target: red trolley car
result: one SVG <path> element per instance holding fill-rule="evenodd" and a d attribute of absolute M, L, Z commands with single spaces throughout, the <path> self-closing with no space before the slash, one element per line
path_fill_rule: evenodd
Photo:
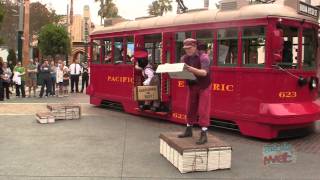
<path fill-rule="evenodd" d="M 318 42 L 318 9 L 302 2 L 291 0 L 285 0 L 283 4 L 252 4 L 245 0 L 239 0 L 232 3 L 221 3 L 220 10 L 204 10 L 192 11 L 182 14 L 161 17 L 145 18 L 125 22 L 95 30 L 90 36 L 91 46 L 90 52 L 91 82 L 88 88 L 90 103 L 98 106 L 102 104 L 123 108 L 125 112 L 140 115 L 164 119 L 178 123 L 185 123 L 186 117 L 186 98 L 187 88 L 184 80 L 172 80 L 165 74 L 161 75 L 160 99 L 169 109 L 168 113 L 157 113 L 137 111 L 138 103 L 134 99 L 133 88 L 141 83 L 141 73 L 136 71 L 130 57 L 134 48 L 143 47 L 149 51 L 149 58 L 153 65 L 165 63 L 178 63 L 183 53 L 183 39 L 191 37 L 208 44 L 211 63 L 212 79 L 212 104 L 211 111 L 212 125 L 225 127 L 239 130 L 243 135 L 267 139 L 272 139 L 282 137 L 295 136 L 313 128 L 315 122 L 320 118 L 320 100 L 317 100 L 318 94 L 318 79 L 316 75 Z"/>

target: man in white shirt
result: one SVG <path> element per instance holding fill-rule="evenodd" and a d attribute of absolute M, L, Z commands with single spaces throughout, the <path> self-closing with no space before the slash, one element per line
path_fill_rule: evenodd
<path fill-rule="evenodd" d="M 71 93 L 74 93 L 74 85 L 76 89 L 76 92 L 79 93 L 78 85 L 79 83 L 79 77 L 81 73 L 81 67 L 79 63 L 78 64 L 78 60 L 74 59 L 72 64 L 69 66 L 71 82 Z"/>

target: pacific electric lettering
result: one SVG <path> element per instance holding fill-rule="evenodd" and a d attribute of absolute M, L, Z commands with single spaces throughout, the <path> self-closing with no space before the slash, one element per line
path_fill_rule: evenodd
<path fill-rule="evenodd" d="M 223 92 L 234 92 L 234 85 L 218 83 L 212 83 L 213 92 L 214 91 Z M 133 83 L 133 79 L 132 77 L 120 76 L 112 76 L 108 75 L 106 78 L 108 82 L 126 83 Z M 185 81 L 178 81 L 178 87 L 182 88 L 185 87 Z"/>
<path fill-rule="evenodd" d="M 227 84 L 217 83 L 212 83 L 212 85 L 213 91 L 224 92 L 233 92 L 234 90 L 234 85 Z M 178 87 L 182 88 L 185 87 L 185 81 L 178 81 Z"/>
<path fill-rule="evenodd" d="M 109 76 L 109 74 L 106 78 L 108 82 L 112 82 L 125 83 L 133 83 L 133 79 L 132 77 L 118 76 Z"/>

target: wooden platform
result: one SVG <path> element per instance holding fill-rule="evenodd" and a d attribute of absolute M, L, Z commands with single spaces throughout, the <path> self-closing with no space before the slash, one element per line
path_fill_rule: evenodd
<path fill-rule="evenodd" d="M 55 118 L 52 113 L 48 112 L 40 112 L 42 113 L 37 113 L 36 116 L 37 121 L 42 124 L 53 123 L 55 123 Z"/>
<path fill-rule="evenodd" d="M 196 142 L 199 137 L 200 132 L 194 131 L 194 137 L 190 138 L 179 138 L 177 137 L 180 132 L 164 133 L 160 134 L 160 154 L 162 155 L 177 168 L 178 168 L 181 173 L 193 172 L 198 171 L 211 171 L 221 169 L 231 169 L 231 154 L 232 150 L 231 146 L 216 137 L 212 135 L 208 134 L 208 143 L 201 145 L 196 145 Z"/>
<path fill-rule="evenodd" d="M 56 120 L 71 120 L 80 119 L 81 117 L 81 106 L 76 104 L 51 104 L 47 105 L 47 107 L 54 116 Z"/>

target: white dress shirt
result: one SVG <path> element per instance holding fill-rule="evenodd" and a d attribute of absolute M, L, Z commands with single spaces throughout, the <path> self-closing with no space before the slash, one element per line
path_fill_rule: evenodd
<path fill-rule="evenodd" d="M 78 64 L 72 63 L 74 64 L 71 64 L 69 68 L 70 72 L 70 75 L 80 75 L 81 73 L 81 66 Z"/>

